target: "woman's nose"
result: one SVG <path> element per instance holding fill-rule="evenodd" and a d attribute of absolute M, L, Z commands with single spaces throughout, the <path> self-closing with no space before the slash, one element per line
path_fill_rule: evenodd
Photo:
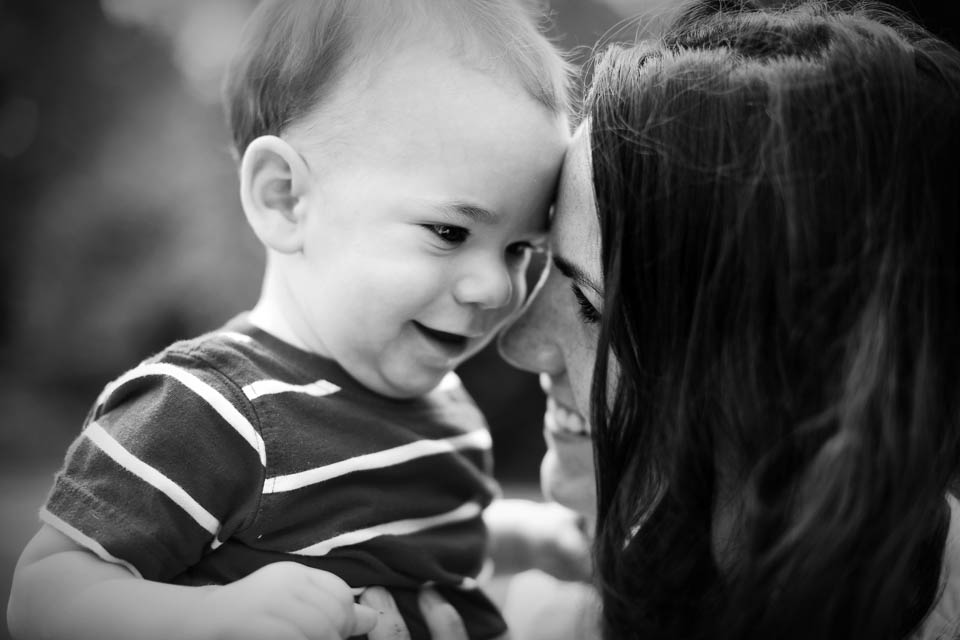
<path fill-rule="evenodd" d="M 557 374 L 564 370 L 563 354 L 557 339 L 561 334 L 562 316 L 559 295 L 562 291 L 562 276 L 551 269 L 538 290 L 534 292 L 518 318 L 499 335 L 498 348 L 502 357 L 514 367 L 533 372 Z"/>
<path fill-rule="evenodd" d="M 515 289 L 514 276 L 507 264 L 500 260 L 485 260 L 475 262 L 457 280 L 454 287 L 454 296 L 458 303 L 465 305 L 474 305 L 483 309 L 495 309 L 507 306 L 513 299 Z"/>

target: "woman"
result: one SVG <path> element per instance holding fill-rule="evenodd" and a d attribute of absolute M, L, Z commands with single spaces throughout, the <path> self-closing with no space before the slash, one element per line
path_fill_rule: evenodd
<path fill-rule="evenodd" d="M 597 569 L 606 638 L 944 638 L 960 636 L 960 518 L 952 490 L 960 464 L 960 185 L 955 155 L 960 148 L 960 55 L 907 21 L 879 7 L 843 10 L 814 3 L 776 11 L 717 0 L 692 5 L 658 41 L 607 52 L 597 65 L 586 114 L 565 168 L 552 233 L 555 266 L 527 313 L 502 340 L 502 352 L 517 365 L 546 374 L 551 411 L 562 405 L 591 417 L 598 469 Z"/>
<path fill-rule="evenodd" d="M 583 497 L 582 445 L 572 413 L 591 417 L 597 466 L 596 560 L 605 638 L 960 638 L 960 507 L 954 495 L 960 463 L 960 273 L 960 54 L 905 20 L 879 7 L 844 9 L 811 3 L 777 11 L 726 0 L 704 0 L 688 8 L 658 41 L 607 52 L 597 64 L 586 112 L 564 169 L 551 235 L 554 268 L 522 318 L 500 340 L 503 354 L 518 366 L 542 373 L 548 397 L 548 458 L 543 477 L 554 495 Z"/>

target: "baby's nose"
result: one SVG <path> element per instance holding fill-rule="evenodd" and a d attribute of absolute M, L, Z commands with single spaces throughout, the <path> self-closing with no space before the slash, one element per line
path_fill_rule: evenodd
<path fill-rule="evenodd" d="M 483 309 L 494 309 L 507 306 L 512 301 L 515 287 L 513 280 L 513 275 L 506 265 L 501 262 L 488 261 L 468 270 L 457 280 L 454 289 L 454 297 L 462 305 L 474 305 Z"/>

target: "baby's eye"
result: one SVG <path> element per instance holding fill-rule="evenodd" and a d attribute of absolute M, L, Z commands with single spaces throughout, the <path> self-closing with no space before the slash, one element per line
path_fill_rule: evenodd
<path fill-rule="evenodd" d="M 432 233 L 445 244 L 452 246 L 456 246 L 465 242 L 470 234 L 469 230 L 458 226 L 442 224 L 426 224 L 421 225 Z"/>

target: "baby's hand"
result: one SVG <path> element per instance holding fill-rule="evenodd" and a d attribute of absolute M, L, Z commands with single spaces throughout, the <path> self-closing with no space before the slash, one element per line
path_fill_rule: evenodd
<path fill-rule="evenodd" d="M 599 639 L 601 635 L 600 596 L 591 585 L 578 582 L 559 581 L 539 571 L 527 571 L 512 577 L 510 581 L 502 610 L 514 640 L 582 640 Z"/>
<path fill-rule="evenodd" d="M 195 609 L 186 613 L 184 639 L 264 640 L 340 640 L 369 632 L 376 624 L 378 614 L 368 607 L 355 604 L 350 587 L 340 578 L 330 573 L 291 562 L 280 562 L 266 566 L 233 584 L 206 588 Z"/>
<path fill-rule="evenodd" d="M 590 553 L 590 540 L 584 518 L 572 510 L 555 503 L 544 503 L 527 500 L 506 499 L 495 501 L 487 510 L 484 517 L 490 531 L 495 567 L 506 573 L 514 573 L 530 569 L 538 569 L 562 580 L 590 581 L 592 571 L 592 561 Z"/>

